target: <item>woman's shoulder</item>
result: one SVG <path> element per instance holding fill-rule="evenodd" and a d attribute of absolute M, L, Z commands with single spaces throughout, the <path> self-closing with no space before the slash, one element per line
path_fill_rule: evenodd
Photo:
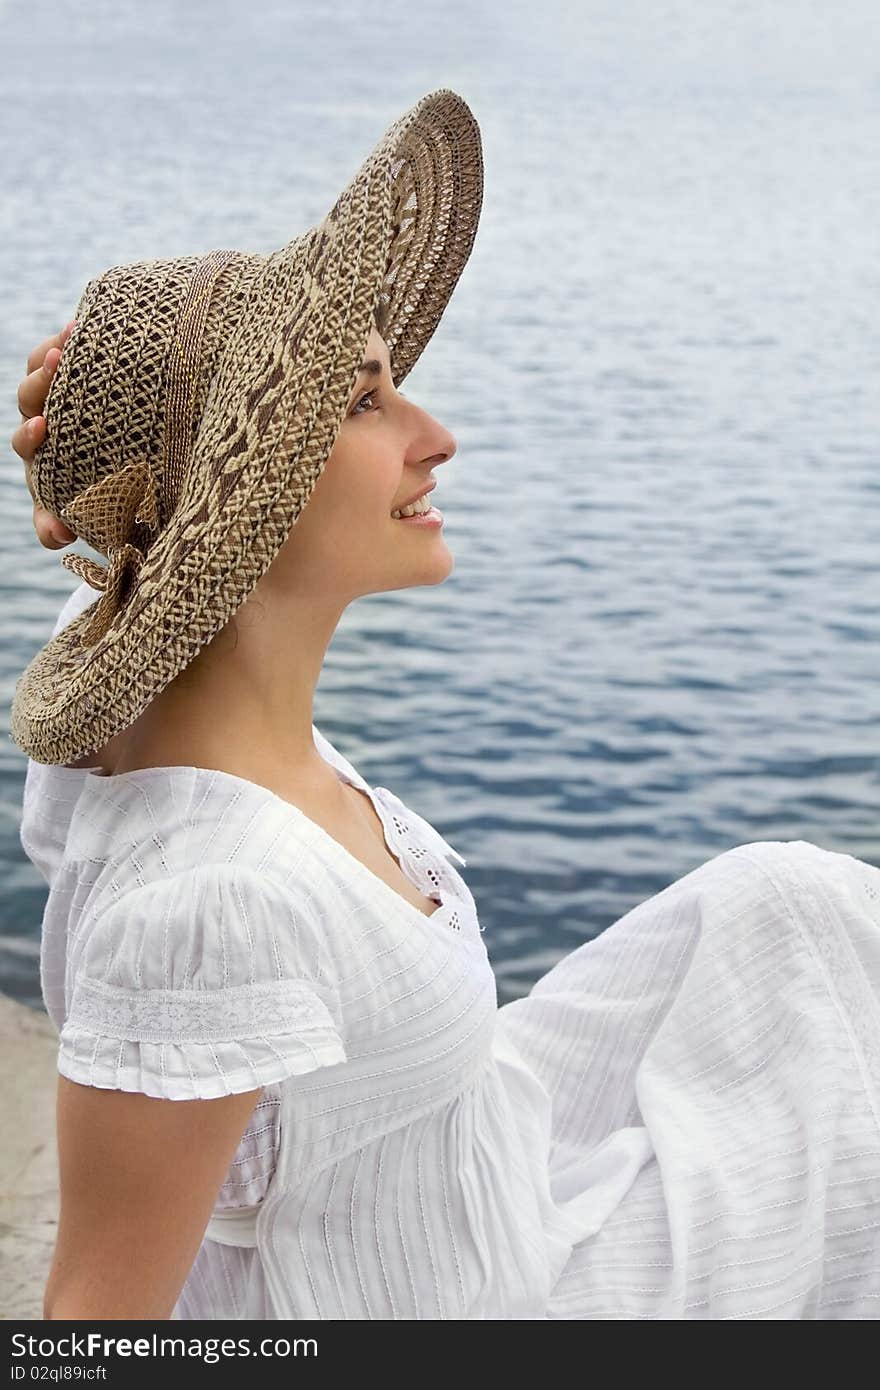
<path fill-rule="evenodd" d="M 331 899 L 310 855 L 290 850 L 293 826 L 280 835 L 277 823 L 261 825 L 257 815 L 242 821 L 231 818 L 208 835 L 199 832 L 185 815 L 153 818 L 161 799 L 152 785 L 153 807 L 147 812 L 134 798 L 135 788 L 127 781 L 121 798 L 137 808 L 133 818 L 116 802 L 120 823 L 115 834 L 77 831 L 75 816 L 56 907 L 68 919 L 67 948 L 73 964 L 123 987 L 161 989 L 170 987 L 225 988 L 282 972 L 334 978 L 336 942 Z"/>
<path fill-rule="evenodd" d="M 295 878 L 300 891 L 320 881 L 306 852 L 314 828 L 299 809 L 267 788 L 222 770 L 190 766 L 140 768 L 111 776 L 88 772 L 71 818 L 66 847 L 67 860 L 103 865 L 105 875 L 117 883 L 144 883 L 192 873 L 228 874 L 234 870 L 283 887 Z"/>
<path fill-rule="evenodd" d="M 245 862 L 198 859 L 175 869 L 169 857 L 151 860 L 135 855 L 112 871 L 105 864 L 66 937 L 68 990 L 61 1010 L 59 1071 L 80 1084 L 140 1091 L 166 1098 L 210 1097 L 253 1088 L 346 1060 L 335 945 L 320 911 L 314 911 L 302 884 L 285 884 L 272 869 Z"/>

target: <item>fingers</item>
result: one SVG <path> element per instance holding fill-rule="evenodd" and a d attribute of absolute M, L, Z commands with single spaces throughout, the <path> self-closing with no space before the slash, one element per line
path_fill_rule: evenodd
<path fill-rule="evenodd" d="M 36 371 L 43 363 L 47 352 L 52 348 L 62 349 L 69 336 L 75 321 L 70 321 L 61 332 L 48 338 L 32 351 L 28 357 L 26 370 L 29 375 Z"/>
<path fill-rule="evenodd" d="M 23 421 L 41 414 L 45 403 L 52 377 L 61 358 L 61 350 L 55 346 L 48 349 L 43 363 L 26 377 L 19 385 L 18 394 L 18 405 Z"/>
<path fill-rule="evenodd" d="M 25 479 L 34 505 L 33 512 L 33 526 L 40 542 L 45 548 L 55 549 L 62 548 L 76 539 L 75 533 L 49 511 L 36 504 L 29 466 L 46 437 L 47 425 L 43 413 L 50 383 L 60 361 L 63 348 L 73 327 L 72 320 L 61 332 L 46 340 L 30 354 L 27 365 L 28 375 L 18 388 L 18 404 L 23 421 L 12 437 L 12 447 L 24 462 Z"/>
<path fill-rule="evenodd" d="M 17 428 L 12 437 L 11 441 L 13 449 L 26 464 L 32 462 L 37 450 L 45 440 L 46 434 L 46 421 L 42 415 L 36 414 L 33 418 L 26 420 Z M 26 478 L 30 489 L 30 480 L 26 469 Z"/>
<path fill-rule="evenodd" d="M 40 542 L 45 548 L 56 549 L 69 544 L 76 538 L 75 533 L 49 511 L 37 505 L 35 501 L 29 466 L 35 452 L 46 437 L 46 421 L 41 415 L 19 426 L 12 439 L 13 448 L 25 461 L 25 479 L 32 499 L 35 503 L 33 510 L 33 525 Z"/>
<path fill-rule="evenodd" d="M 33 511 L 33 525 L 40 542 L 45 548 L 56 549 L 69 544 L 76 538 L 75 533 L 49 511 L 37 505 L 35 501 L 29 466 L 37 449 L 46 437 L 46 422 L 43 416 L 38 416 L 21 425 L 12 438 L 13 447 L 25 463 L 25 479 L 32 499 L 35 503 Z"/>
<path fill-rule="evenodd" d="M 45 405 L 50 383 L 61 357 L 61 353 L 75 323 L 71 320 L 60 333 L 47 340 L 31 353 L 28 359 L 28 374 L 20 384 L 18 391 L 19 411 L 24 421 L 40 415 Z"/>
<path fill-rule="evenodd" d="M 33 523 L 35 531 L 40 542 L 45 548 L 54 549 L 63 548 L 76 538 L 75 533 L 71 531 L 48 511 L 34 505 L 33 514 Z"/>

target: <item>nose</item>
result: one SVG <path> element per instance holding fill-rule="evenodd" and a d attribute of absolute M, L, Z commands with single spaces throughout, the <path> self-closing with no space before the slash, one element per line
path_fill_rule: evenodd
<path fill-rule="evenodd" d="M 431 466 L 446 462 L 454 456 L 457 451 L 457 442 L 454 435 L 429 413 L 416 406 L 415 408 L 423 418 L 423 429 L 417 433 L 414 443 L 415 447 L 424 446 L 426 441 L 435 451 L 428 457 L 420 460 Z"/>

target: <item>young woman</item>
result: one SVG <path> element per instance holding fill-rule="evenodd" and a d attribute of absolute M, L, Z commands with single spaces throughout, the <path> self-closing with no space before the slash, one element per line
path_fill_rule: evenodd
<path fill-rule="evenodd" d="M 433 328 L 471 247 L 482 190 L 477 126 L 460 97 L 433 92 L 390 129 L 335 210 L 344 246 L 335 293 L 321 258 L 287 276 L 283 299 L 297 301 L 297 353 L 257 264 L 220 294 L 183 455 L 168 430 L 170 351 L 157 372 L 142 357 L 170 319 L 191 331 L 187 278 L 218 270 L 186 263 L 176 318 L 142 266 L 100 279 L 81 303 L 74 328 L 36 349 L 18 396 L 24 421 L 12 443 L 25 462 L 38 536 L 53 548 L 81 535 L 110 561 L 75 592 L 17 688 L 12 732 L 28 754 L 21 841 L 50 884 L 41 944 L 43 997 L 60 1030 L 58 1116 L 62 1211 L 44 1308 L 46 1318 L 875 1318 L 880 1282 L 880 869 L 803 842 L 744 844 L 702 865 L 563 958 L 524 998 L 500 1008 L 473 898 L 452 860 L 464 861 L 432 826 L 385 787 L 371 787 L 312 723 L 314 688 L 341 612 L 361 594 L 444 581 L 453 563 L 439 513 L 408 519 L 405 506 L 438 486 L 456 440 L 398 388 Z M 355 273 L 346 257 L 354 244 L 379 248 L 371 274 Z M 433 309 L 420 320 L 412 305 L 434 289 Z"/>

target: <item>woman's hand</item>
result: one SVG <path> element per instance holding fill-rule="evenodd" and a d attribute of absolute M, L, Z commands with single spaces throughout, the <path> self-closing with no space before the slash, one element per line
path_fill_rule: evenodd
<path fill-rule="evenodd" d="M 27 374 L 20 384 L 18 392 L 18 405 L 23 421 L 12 437 L 12 447 L 25 463 L 25 479 L 33 501 L 34 497 L 30 467 L 36 452 L 46 439 L 46 421 L 42 413 L 52 378 L 73 325 L 72 320 L 60 333 L 47 339 L 31 352 L 27 362 Z M 75 534 L 58 518 L 34 502 L 33 523 L 38 539 L 45 548 L 59 549 L 75 540 Z"/>

